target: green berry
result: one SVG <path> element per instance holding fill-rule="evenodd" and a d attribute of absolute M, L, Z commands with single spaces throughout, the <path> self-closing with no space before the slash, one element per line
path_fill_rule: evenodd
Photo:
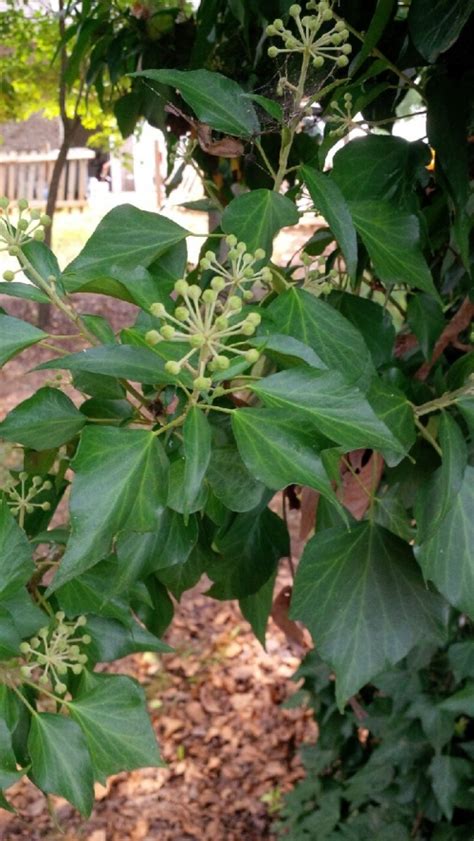
<path fill-rule="evenodd" d="M 232 248 L 237 244 L 237 237 L 233 234 L 231 234 L 226 237 L 226 242 L 229 247 Z"/>
<path fill-rule="evenodd" d="M 337 58 L 336 63 L 336 65 L 341 68 L 346 66 L 349 64 L 349 60 L 347 56 L 345 55 L 341 55 Z"/>
<path fill-rule="evenodd" d="M 194 284 L 188 287 L 188 295 L 192 300 L 197 301 L 198 301 L 201 295 L 202 291 L 200 287 L 196 284 Z"/>
<path fill-rule="evenodd" d="M 201 391 L 205 391 L 209 390 L 212 384 L 212 379 L 204 376 L 199 376 L 193 380 L 193 384 L 194 388 Z"/>
<path fill-rule="evenodd" d="M 7 210 L 9 206 L 9 199 L 6 197 L 4 196 L 0 198 L 0 209 L 5 210 Z"/>
<path fill-rule="evenodd" d="M 15 274 L 14 272 L 10 270 L 6 270 L 3 274 L 3 279 L 8 282 L 10 282 L 14 280 Z"/>
<path fill-rule="evenodd" d="M 45 512 L 51 510 L 51 506 L 50 502 L 46 501 L 46 502 L 41 503 L 40 508 Z"/>
<path fill-rule="evenodd" d="M 46 214 L 42 214 L 40 217 L 40 221 L 41 225 L 45 227 L 49 227 L 51 225 L 51 221 L 52 221 L 50 216 Z"/>
<path fill-rule="evenodd" d="M 247 336 L 251 336 L 255 333 L 256 327 L 252 322 L 246 321 L 242 323 L 242 333 Z"/>
<path fill-rule="evenodd" d="M 282 20 L 278 18 L 273 21 L 273 26 L 278 30 L 276 31 L 280 31 L 284 29 L 284 25 Z"/>
<path fill-rule="evenodd" d="M 238 242 L 236 246 L 237 253 L 240 255 L 244 255 L 247 250 L 247 244 L 244 242 Z"/>
<path fill-rule="evenodd" d="M 323 67 L 324 63 L 324 58 L 321 56 L 316 56 L 313 61 L 313 66 L 318 69 Z"/>
<path fill-rule="evenodd" d="M 268 57 L 272 58 L 273 59 L 277 57 L 279 52 L 278 48 L 274 46 L 272 46 L 268 48 L 267 53 Z"/>
<path fill-rule="evenodd" d="M 337 21 L 335 25 L 335 30 L 338 32 L 340 32 L 344 30 L 345 29 L 345 25 L 344 21 L 340 20 L 341 21 Z"/>
<path fill-rule="evenodd" d="M 29 204 L 27 200 L 23 198 L 22 198 L 18 200 L 18 207 L 20 211 L 22 211 L 26 210 L 29 206 Z"/>
<path fill-rule="evenodd" d="M 19 230 L 25 231 L 28 227 L 29 223 L 27 219 L 22 218 L 18 220 L 17 226 Z"/>
<path fill-rule="evenodd" d="M 265 258 L 266 254 L 264 249 L 262 248 L 258 248 L 255 252 L 254 257 L 256 261 L 258 261 Z"/>
<path fill-rule="evenodd" d="M 277 29 L 271 24 L 267 26 L 266 31 L 267 36 L 272 37 L 277 35 Z"/>
<path fill-rule="evenodd" d="M 217 293 L 215 290 L 211 289 L 205 289 L 202 295 L 202 300 L 206 303 L 210 303 L 208 304 L 214 303 L 217 299 Z"/>
<path fill-rule="evenodd" d="M 219 370 L 223 371 L 228 369 L 230 365 L 230 360 L 226 357 L 222 355 L 218 355 L 215 359 L 215 362 L 217 370 Z"/>
<path fill-rule="evenodd" d="M 36 241 L 41 242 L 45 240 L 45 234 L 44 230 L 41 228 L 34 231 L 33 235 L 33 239 Z"/>
<path fill-rule="evenodd" d="M 214 260 L 215 256 L 214 252 L 211 250 L 209 250 L 205 252 L 205 259 L 209 260 L 211 262 Z"/>
<path fill-rule="evenodd" d="M 25 654 L 29 652 L 30 648 L 30 644 L 27 642 L 22 642 L 20 645 L 20 652 Z"/>
<path fill-rule="evenodd" d="M 211 281 L 211 285 L 212 289 L 218 292 L 222 291 L 225 288 L 226 284 L 225 279 L 219 276 L 214 276 Z"/>
<path fill-rule="evenodd" d="M 54 687 L 56 692 L 61 695 L 65 694 L 67 690 L 67 685 L 61 682 L 57 682 Z"/>
<path fill-rule="evenodd" d="M 341 34 L 339 33 L 334 33 L 331 37 L 331 42 L 336 46 L 337 46 L 341 43 L 343 39 Z"/>
<path fill-rule="evenodd" d="M 249 349 L 245 354 L 245 359 L 249 364 L 253 364 L 257 362 L 260 357 L 260 354 L 258 350 L 254 349 Z"/>
<path fill-rule="evenodd" d="M 75 664 L 71 667 L 72 669 L 73 674 L 78 675 L 82 673 L 83 671 L 83 666 L 80 664 Z"/>
<path fill-rule="evenodd" d="M 211 264 L 209 260 L 205 258 L 202 258 L 200 261 L 200 268 L 204 270 L 207 270 L 211 268 Z"/>
<path fill-rule="evenodd" d="M 91 643 L 91 638 L 89 634 L 86 634 L 82 636 L 82 643 L 86 644 L 87 645 Z"/>
<path fill-rule="evenodd" d="M 33 637 L 30 641 L 31 648 L 36 649 L 40 646 L 40 641 L 38 637 Z"/>
<path fill-rule="evenodd" d="M 247 317 L 246 321 L 258 326 L 260 325 L 262 319 L 260 314 L 256 312 L 251 312 Z"/>
<path fill-rule="evenodd" d="M 46 480 L 43 484 L 43 490 L 51 490 L 52 488 L 52 483 L 50 480 Z"/>
<path fill-rule="evenodd" d="M 155 317 L 160 318 L 166 316 L 166 309 L 164 305 L 160 302 L 156 302 L 151 305 L 150 310 L 151 314 Z"/>
<path fill-rule="evenodd" d="M 190 336 L 189 341 L 190 345 L 195 348 L 202 348 L 205 343 L 205 338 L 203 334 L 199 333 Z"/>
<path fill-rule="evenodd" d="M 241 299 L 237 296 L 234 295 L 229 297 L 228 302 L 229 308 L 234 311 L 240 311 L 242 307 L 242 303 Z"/>
<path fill-rule="evenodd" d="M 174 317 L 179 321 L 186 321 L 189 316 L 189 312 L 186 307 L 182 306 L 180 306 L 175 309 L 174 313 Z"/>
<path fill-rule="evenodd" d="M 181 368 L 180 364 L 176 361 L 172 360 L 170 360 L 165 363 L 165 370 L 169 373 L 174 376 L 176 376 L 181 372 Z"/>
<path fill-rule="evenodd" d="M 253 298 L 253 292 L 249 290 L 247 290 L 243 292 L 243 300 L 246 301 L 251 301 Z"/>
<path fill-rule="evenodd" d="M 145 335 L 145 339 L 149 344 L 154 345 L 158 344 L 162 339 L 162 338 L 160 334 L 157 330 L 149 330 Z"/>
<path fill-rule="evenodd" d="M 189 284 L 184 279 L 180 279 L 175 282 L 174 287 L 175 292 L 179 295 L 184 295 L 188 292 Z"/>
<path fill-rule="evenodd" d="M 175 331 L 176 333 L 175 328 L 171 325 L 164 325 L 159 331 L 162 337 L 166 340 L 170 340 L 174 337 Z"/>
<path fill-rule="evenodd" d="M 342 53 L 346 55 L 349 55 L 352 51 L 352 45 L 350 44 L 344 44 L 341 48 Z"/>
<path fill-rule="evenodd" d="M 326 8 L 322 11 L 321 16 L 323 20 L 324 21 L 328 21 L 332 19 L 333 15 L 331 9 L 327 8 Z"/>
<path fill-rule="evenodd" d="M 224 316 L 221 315 L 216 318 L 214 323 L 218 330 L 225 330 L 228 328 L 229 324 L 228 319 Z"/>
<path fill-rule="evenodd" d="M 289 9 L 289 15 L 293 17 L 297 17 L 301 12 L 301 6 L 297 4 L 292 4 Z"/>

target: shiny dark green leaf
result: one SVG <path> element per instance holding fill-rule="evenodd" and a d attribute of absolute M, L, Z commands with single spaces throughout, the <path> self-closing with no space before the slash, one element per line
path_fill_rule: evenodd
<path fill-rule="evenodd" d="M 86 423 L 86 419 L 67 396 L 57 389 L 48 387 L 40 389 L 32 396 L 15 407 L 0 425 L 0 437 L 37 450 L 53 449 L 68 441 L 76 435 Z"/>

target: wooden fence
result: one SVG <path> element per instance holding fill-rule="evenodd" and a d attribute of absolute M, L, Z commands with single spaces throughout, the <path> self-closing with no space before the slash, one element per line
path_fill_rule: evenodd
<path fill-rule="evenodd" d="M 49 186 L 54 165 L 58 152 L 54 151 L 39 153 L 0 153 L 0 196 L 6 196 L 11 202 L 25 197 L 32 207 L 45 208 Z M 68 154 L 67 161 L 60 178 L 57 208 L 83 208 L 87 203 L 88 173 L 88 161 L 96 156 L 93 151 L 85 148 L 71 148 Z"/>

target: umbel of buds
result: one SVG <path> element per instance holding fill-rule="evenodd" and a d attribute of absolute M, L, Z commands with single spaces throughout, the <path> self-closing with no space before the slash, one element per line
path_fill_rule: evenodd
<path fill-rule="evenodd" d="M 18 216 L 13 224 L 9 212 L 10 201 L 3 196 L 0 200 L 0 251 L 6 251 L 10 257 L 18 257 L 22 246 L 31 239 L 41 242 L 45 240 L 45 228 L 51 225 L 50 217 L 36 209 L 29 210 L 29 205 L 27 199 L 20 199 L 17 203 Z M 3 274 L 3 280 L 8 281 L 14 280 L 15 275 L 21 268 L 16 271 L 6 270 Z"/>
<path fill-rule="evenodd" d="M 2 489 L 7 499 L 7 503 L 13 516 L 19 515 L 22 520 L 26 514 L 32 514 L 36 508 L 45 511 L 50 510 L 51 506 L 48 501 L 37 502 L 33 501 L 43 492 L 51 490 L 53 484 L 48 480 L 44 480 L 39 476 L 33 476 L 29 487 L 27 489 L 28 473 L 24 472 L 20 472 L 17 480 L 10 476 Z"/>
<path fill-rule="evenodd" d="M 86 616 L 80 616 L 73 622 L 65 621 L 65 615 L 63 611 L 58 611 L 55 616 L 55 623 L 40 629 L 36 635 L 29 640 L 21 643 L 20 650 L 25 662 L 20 669 L 23 678 L 30 679 L 35 676 L 35 672 L 39 672 L 38 682 L 41 686 L 50 683 L 57 694 L 62 695 L 67 691 L 67 687 L 62 678 L 70 672 L 75 675 L 80 675 L 88 659 L 86 654 L 81 652 L 81 644 L 87 645 L 92 641 L 88 634 L 77 634 L 78 629 L 86 626 Z"/>
<path fill-rule="evenodd" d="M 335 136 L 342 136 L 357 125 L 354 121 L 352 112 L 353 106 L 353 101 L 351 93 L 345 93 L 343 98 L 344 108 L 335 100 L 330 103 L 331 112 L 327 117 L 327 122 L 336 126 L 330 131 L 330 135 Z"/>
<path fill-rule="evenodd" d="M 301 17 L 302 7 L 297 4 L 290 5 L 289 14 L 295 21 L 297 32 L 285 28 L 282 19 L 276 19 L 266 28 L 267 36 L 282 38 L 284 47 L 271 46 L 268 50 L 268 54 L 272 59 L 283 53 L 302 53 L 310 57 L 315 68 L 322 68 L 326 62 L 331 62 L 339 67 L 347 67 L 352 47 L 347 42 L 349 31 L 343 21 L 334 22 L 334 16 L 330 4 L 325 0 L 318 2 L 307 2 L 307 9 L 313 9 L 315 13 Z"/>
<path fill-rule="evenodd" d="M 262 320 L 257 312 L 243 313 L 243 303 L 253 297 L 252 290 L 244 288 L 259 281 L 266 283 L 271 279 L 269 268 L 257 269 L 255 265 L 265 257 L 263 250 L 259 249 L 253 255 L 248 253 L 245 243 L 239 243 L 232 235 L 226 238 L 230 249 L 228 256 L 230 267 L 226 268 L 218 262 L 213 252 L 208 252 L 201 261 L 201 268 L 215 272 L 208 288 L 203 291 L 197 284 L 190 284 L 183 278 L 176 282 L 174 288 L 179 300 L 173 314 L 168 313 L 164 305 L 157 302 L 151 306 L 151 314 L 163 322 L 159 330 L 150 330 L 146 335 L 146 339 L 152 346 L 164 340 L 189 345 L 180 359 L 166 361 L 165 370 L 177 377 L 183 369 L 192 373 L 194 389 L 207 392 L 211 388 L 214 374 L 226 371 L 230 366 L 232 357 L 241 357 L 249 364 L 255 364 L 260 354 L 255 348 L 247 349 L 240 347 L 247 344 L 246 340 L 234 341 L 240 337 L 251 337 Z"/>

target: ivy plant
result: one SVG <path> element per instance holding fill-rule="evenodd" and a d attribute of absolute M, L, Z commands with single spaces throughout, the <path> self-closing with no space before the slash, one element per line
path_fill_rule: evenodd
<path fill-rule="evenodd" d="M 306 624 L 335 688 L 336 724 L 344 734 L 350 725 L 343 712 L 363 704 L 368 685 L 382 686 L 380 676 L 407 665 L 406 692 L 417 649 L 445 646 L 455 615 L 468 638 L 474 613 L 472 438 L 474 395 L 469 331 L 472 312 L 468 138 L 471 114 L 465 81 L 469 34 L 467 5 L 378 2 L 369 17 L 358 5 L 309 0 L 305 6 L 265 3 L 268 77 L 264 95 L 210 67 L 145 69 L 133 75 L 132 85 L 153 84 L 158 99 L 184 114 L 188 132 L 182 159 L 198 166 L 202 151 L 223 161 L 258 155 L 259 182 L 252 167 L 229 202 L 219 205 L 219 224 L 205 239 L 197 266 L 188 262 L 189 231 L 164 216 L 123 205 L 108 212 L 75 260 L 62 270 L 44 240 L 50 219 L 21 200 L 16 207 L 1 199 L 0 236 L 3 250 L 18 266 L 4 271 L 3 294 L 52 304 L 72 327 L 69 335 L 47 333 L 3 310 L 0 314 L 0 364 L 36 345 L 51 352 L 39 369 L 68 372 L 67 391 L 54 379 L 12 410 L 0 424 L 0 437 L 22 449 L 22 461 L 2 484 L 0 502 L 0 716 L 2 789 L 26 774 L 44 793 L 64 796 L 85 816 L 92 808 L 94 782 L 119 771 L 161 763 L 139 684 L 95 667 L 133 652 L 170 650 L 160 638 L 172 620 L 175 601 L 206 575 L 209 598 L 235 600 L 263 645 L 279 563 L 292 555 L 286 503 L 300 508 L 306 543 L 294 580 L 289 620 Z M 438 812 L 451 821 L 454 788 L 467 775 L 441 739 L 424 771 L 432 776 Z M 99 294 L 134 304 L 134 321 L 121 331 L 74 299 L 77 292 Z M 273 259 L 275 236 L 315 217 L 322 218 L 286 264 Z M 410 142 L 392 133 L 396 120 L 410 117 L 413 108 L 426 114 L 428 139 Z M 456 712 L 473 716 L 470 683 L 457 696 Z M 315 136 L 304 131 L 316 105 L 325 131 Z M 328 170 L 327 154 L 344 137 Z M 449 793 L 441 782 L 444 768 L 450 775 Z M 426 837 L 420 821 L 411 837 Z M 80 350 L 68 353 L 72 336 Z"/>

